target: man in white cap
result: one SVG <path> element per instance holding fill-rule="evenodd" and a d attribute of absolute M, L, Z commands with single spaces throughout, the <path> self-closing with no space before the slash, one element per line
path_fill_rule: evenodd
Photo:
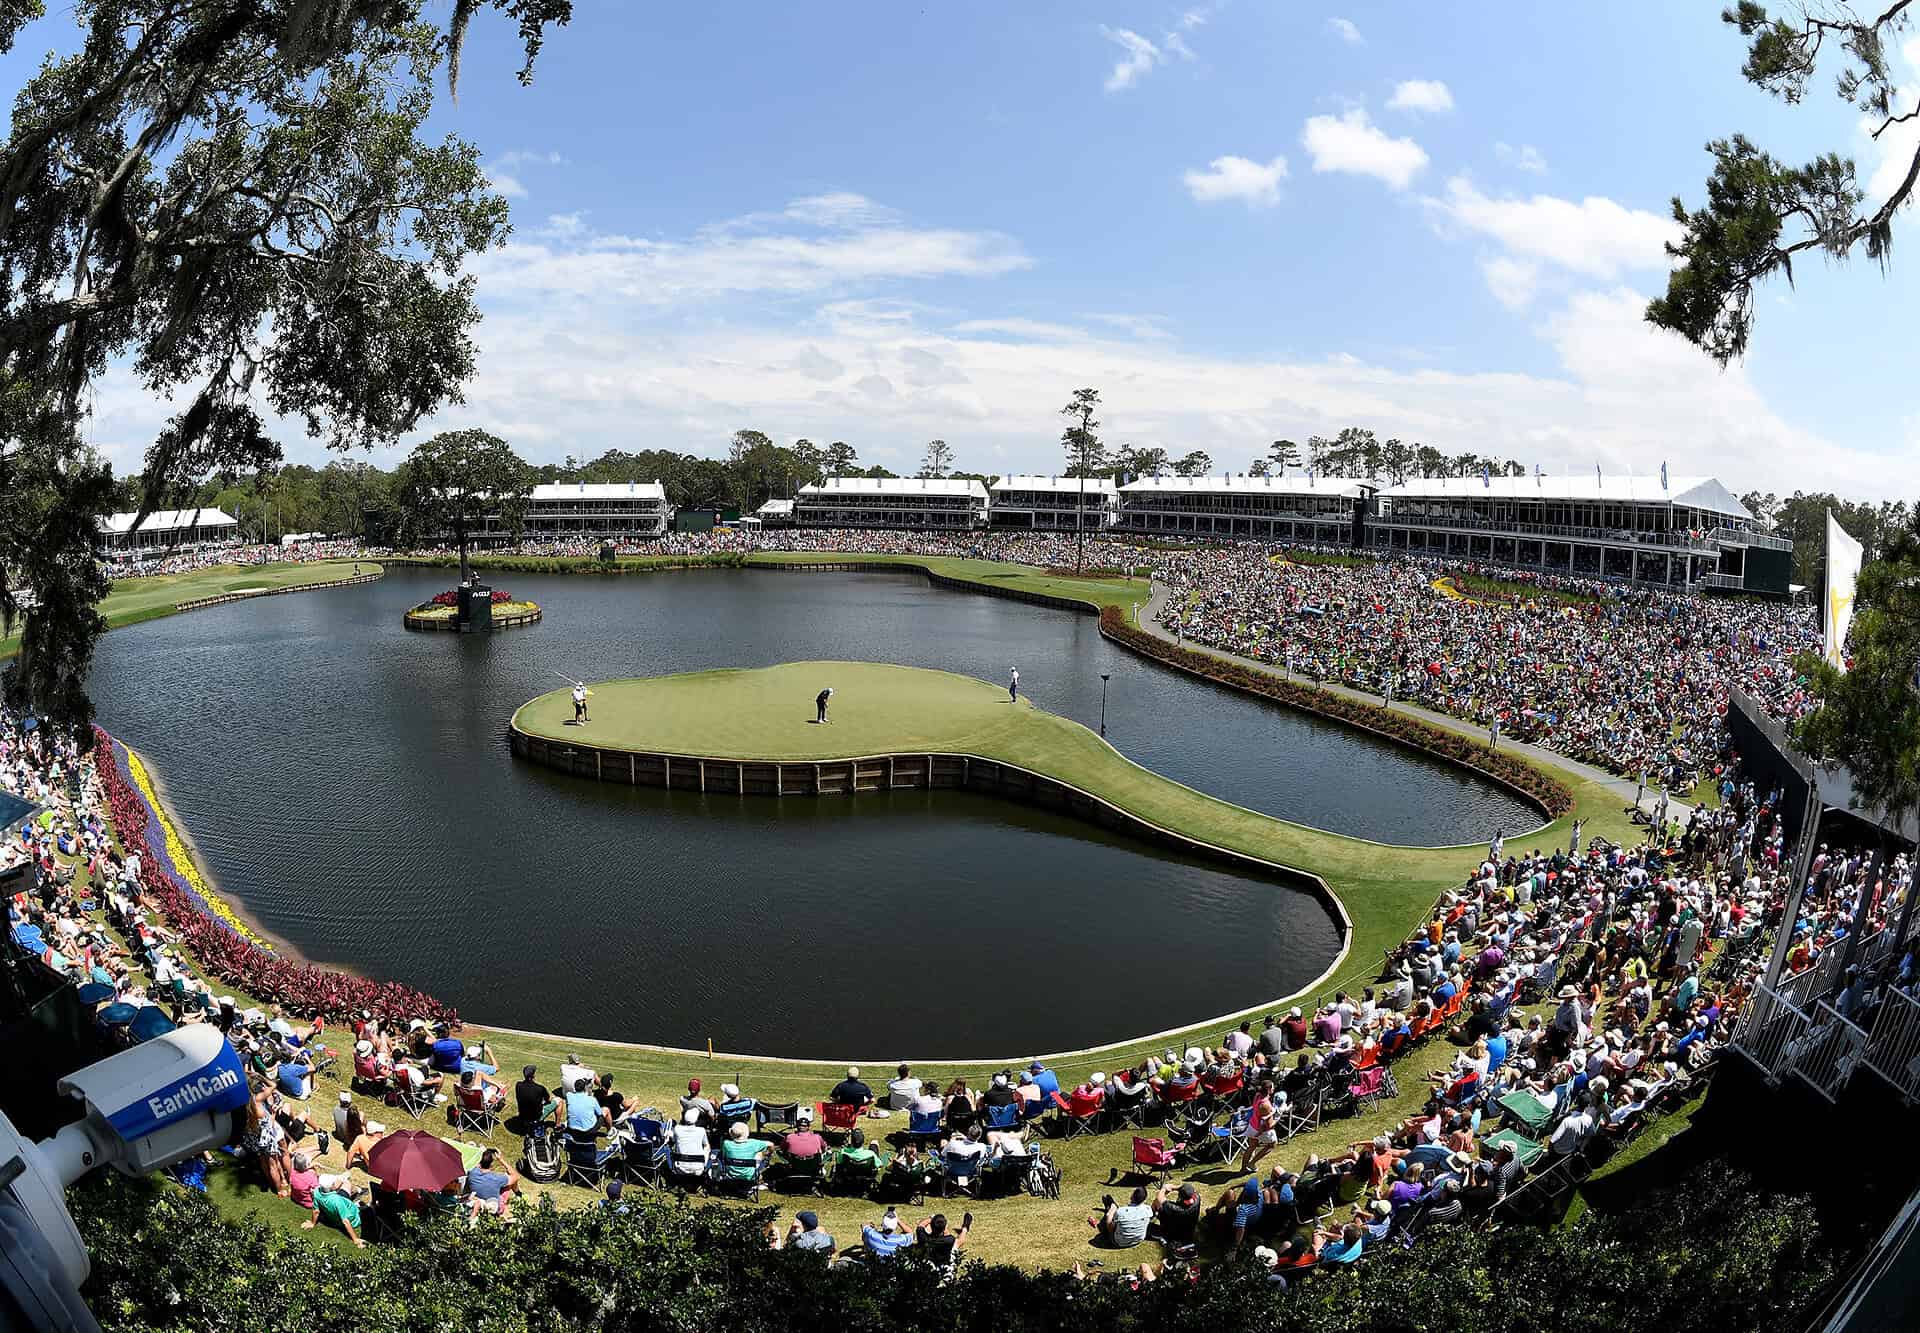
<path fill-rule="evenodd" d="M 1010 668 L 1009 688 L 1010 702 L 1017 702 L 1019 686 L 1019 672 L 1017 666 Z"/>

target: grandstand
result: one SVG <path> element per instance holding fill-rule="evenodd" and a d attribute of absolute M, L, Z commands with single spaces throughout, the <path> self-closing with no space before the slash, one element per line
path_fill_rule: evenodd
<path fill-rule="evenodd" d="M 159 549 L 187 549 L 238 542 L 238 520 L 215 507 L 185 510 L 155 510 L 136 526 L 137 512 L 114 513 L 101 522 L 100 547 L 109 555 L 122 555 Z"/>
<path fill-rule="evenodd" d="M 1011 475 L 993 483 L 990 522 L 994 528 L 1047 531 L 1102 530 L 1112 526 L 1118 519 L 1118 493 L 1114 480 L 1106 478 L 1080 478 L 1034 475 Z"/>
<path fill-rule="evenodd" d="M 1379 487 L 1362 479 L 1306 476 L 1268 477 L 1229 474 L 1216 477 L 1144 477 L 1120 487 L 1117 531 L 1138 535 L 1169 535 L 1315 542 L 1351 546 L 1364 545 L 1367 500 Z"/>
<path fill-rule="evenodd" d="M 1483 560 L 1553 573 L 1653 584 L 1787 595 L 1793 544 L 1755 530 L 1753 517 L 1727 487 L 1708 477 L 1535 477 L 1414 478 L 1381 491 L 1367 525 L 1367 545 L 1383 551 Z"/>
<path fill-rule="evenodd" d="M 801 487 L 795 502 L 794 523 L 801 527 L 866 528 L 895 528 L 945 531 L 978 529 L 986 525 L 990 500 L 984 484 L 974 479 L 835 477 Z"/>
<path fill-rule="evenodd" d="M 663 485 L 659 481 L 615 483 L 559 483 L 534 486 L 526 511 L 524 529 L 529 537 L 581 536 L 661 537 L 667 530 L 672 512 L 667 503 Z M 490 529 L 498 520 L 489 518 Z"/>

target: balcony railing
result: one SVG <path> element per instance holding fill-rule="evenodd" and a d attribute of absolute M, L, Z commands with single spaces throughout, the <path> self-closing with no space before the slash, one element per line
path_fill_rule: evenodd
<path fill-rule="evenodd" d="M 1701 575 L 1695 579 L 1695 585 L 1708 588 L 1721 588 L 1738 591 L 1744 588 L 1744 581 L 1741 575 L 1714 572 Z"/>
<path fill-rule="evenodd" d="M 1403 526 L 1492 533 L 1562 541 L 1584 540 L 1635 545 L 1659 545 L 1709 554 L 1718 550 L 1703 538 L 1690 537 L 1684 532 L 1657 531 L 1566 525 L 1535 524 L 1517 521 L 1481 519 L 1455 515 L 1423 516 L 1395 512 L 1369 521 Z"/>
<path fill-rule="evenodd" d="M 1793 550 L 1793 544 L 1791 540 L 1768 534 L 1726 526 L 1713 528 L 1708 535 L 1711 540 L 1719 544 L 1752 546 L 1770 550 L 1789 552 Z"/>

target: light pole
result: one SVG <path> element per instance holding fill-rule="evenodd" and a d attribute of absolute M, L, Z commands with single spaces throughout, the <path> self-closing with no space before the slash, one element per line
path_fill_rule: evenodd
<path fill-rule="evenodd" d="M 1102 699 L 1100 733 L 1103 738 L 1106 734 L 1106 707 L 1108 683 L 1110 679 L 1110 673 L 1101 672 L 1102 686 Z"/>

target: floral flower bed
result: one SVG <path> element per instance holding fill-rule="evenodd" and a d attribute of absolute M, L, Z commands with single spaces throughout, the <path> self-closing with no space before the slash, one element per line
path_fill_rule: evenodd
<path fill-rule="evenodd" d="M 456 607 L 458 603 L 458 589 L 449 589 L 435 595 L 427 605 L 450 607 Z M 509 592 L 499 589 L 493 589 L 489 600 L 496 606 L 515 600 Z"/>
<path fill-rule="evenodd" d="M 1451 762 L 1474 769 L 1522 795 L 1556 819 L 1573 809 L 1573 793 L 1567 786 L 1523 760 L 1493 750 L 1470 737 L 1382 707 L 1282 679 L 1269 672 L 1168 643 L 1129 624 L 1117 607 L 1107 606 L 1100 615 L 1101 632 L 1142 654 L 1225 685 L 1254 693 L 1312 713 L 1352 725 Z"/>
<path fill-rule="evenodd" d="M 137 756 L 96 726 L 96 762 L 114 828 L 124 849 L 141 852 L 141 888 L 159 903 L 171 927 L 179 933 L 181 946 L 210 974 L 254 997 L 278 1001 L 298 1014 L 343 1018 L 362 1008 L 381 1014 L 457 1022 L 456 1010 L 401 982 L 378 982 L 277 956 L 207 885 L 158 801 L 151 780 Z"/>

